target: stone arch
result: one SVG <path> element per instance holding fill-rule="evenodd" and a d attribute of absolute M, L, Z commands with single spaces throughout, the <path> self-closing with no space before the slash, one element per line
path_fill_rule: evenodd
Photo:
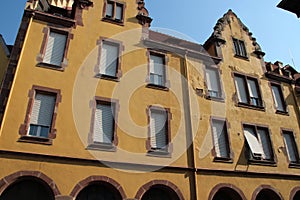
<path fill-rule="evenodd" d="M 283 200 L 283 198 L 279 191 L 278 191 L 271 186 L 269 185 L 261 185 L 254 191 L 252 196 L 252 200 L 258 200 L 263 198 L 259 196 L 263 194 L 265 195 L 263 195 L 265 200 L 268 200 L 268 199 L 273 200 Z M 266 199 L 266 196 L 268 198 Z"/>
<path fill-rule="evenodd" d="M 290 193 L 290 198 L 288 199 L 293 200 L 295 199 L 293 198 L 298 199 L 300 198 L 300 187 L 298 186 L 294 188 L 293 188 Z"/>
<path fill-rule="evenodd" d="M 101 183 L 101 182 L 104 183 L 108 184 L 118 191 L 122 199 L 126 199 L 126 195 L 124 190 L 120 184 L 116 181 L 108 177 L 104 176 L 90 176 L 76 184 L 76 186 L 75 186 L 70 194 L 71 197 L 76 198 L 76 197 L 83 189 L 92 184 Z"/>
<path fill-rule="evenodd" d="M 228 192 L 228 193 L 232 192 L 232 195 L 237 197 L 237 199 L 246 200 L 246 198 L 244 194 L 241 189 L 232 184 L 226 183 L 222 183 L 217 185 L 211 190 L 208 200 L 212 200 L 216 197 L 215 196 L 219 194 L 219 192 Z"/>
<path fill-rule="evenodd" d="M 184 200 L 184 198 L 181 192 L 177 186 L 171 182 L 166 180 L 154 180 L 145 184 L 141 187 L 140 188 L 137 193 L 134 199 L 141 200 L 144 194 L 153 187 L 156 186 L 163 186 L 173 191 L 177 196 L 179 200 Z"/>

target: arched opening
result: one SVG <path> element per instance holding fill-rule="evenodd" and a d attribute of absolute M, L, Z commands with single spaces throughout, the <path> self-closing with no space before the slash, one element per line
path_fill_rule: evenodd
<path fill-rule="evenodd" d="M 293 200 L 300 200 L 300 191 L 297 191 L 293 197 Z"/>
<path fill-rule="evenodd" d="M 223 187 L 224 188 L 220 188 L 216 193 L 213 198 L 213 200 L 243 200 L 242 198 L 239 194 L 239 193 L 232 189 L 231 188 Z"/>
<path fill-rule="evenodd" d="M 47 200 L 54 200 L 55 198 L 53 192 L 49 186 L 47 184 L 40 180 L 36 178 L 32 177 L 22 177 L 17 180 L 5 189 L 3 193 L 1 194 L 0 199 L 1 200 L 15 200 L 13 199 L 20 200 L 42 200 L 40 199 Z"/>
<path fill-rule="evenodd" d="M 115 187 L 110 184 L 106 182 L 93 182 L 80 191 L 76 198 L 76 200 L 122 200 L 122 197 L 120 193 Z"/>
<path fill-rule="evenodd" d="M 148 191 L 146 191 L 141 200 L 179 200 L 179 198 L 175 192 L 170 188 L 166 186 L 162 185 L 152 185 Z"/>
<path fill-rule="evenodd" d="M 256 200 L 281 200 L 280 196 L 277 195 L 279 194 L 276 194 L 273 190 L 269 189 L 262 189 L 258 194 L 256 197 Z"/>

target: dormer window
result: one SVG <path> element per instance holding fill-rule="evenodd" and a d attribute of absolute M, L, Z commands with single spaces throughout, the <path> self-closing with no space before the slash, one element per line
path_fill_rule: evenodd
<path fill-rule="evenodd" d="M 236 57 L 237 56 L 247 58 L 247 54 L 244 41 L 233 38 L 233 43 Z"/>
<path fill-rule="evenodd" d="M 125 3 L 120 2 L 116 1 L 107 0 L 104 5 L 104 9 L 103 18 L 104 21 L 109 21 L 114 22 L 119 24 L 123 24 L 124 20 L 124 15 Z"/>

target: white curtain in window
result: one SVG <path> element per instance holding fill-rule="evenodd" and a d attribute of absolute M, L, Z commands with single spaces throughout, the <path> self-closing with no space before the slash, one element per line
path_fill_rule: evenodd
<path fill-rule="evenodd" d="M 118 20 L 122 20 L 123 16 L 123 6 L 118 4 L 117 3 L 116 10 L 116 17 L 114 17 Z"/>
<path fill-rule="evenodd" d="M 228 158 L 229 156 L 229 151 L 227 142 L 228 142 L 226 133 L 227 133 L 226 127 L 224 121 L 213 121 L 213 134 L 214 146 L 217 158 L 218 157 Z"/>
<path fill-rule="evenodd" d="M 259 97 L 259 95 L 258 94 L 256 81 L 249 79 L 247 81 L 249 92 L 250 97 L 260 98 Z"/>
<path fill-rule="evenodd" d="M 150 122 L 150 129 L 151 143 L 151 147 L 156 149 L 160 149 L 164 148 L 167 144 L 167 127 L 166 129 L 167 123 L 167 113 L 163 111 L 159 111 L 153 110 L 151 111 Z"/>
<path fill-rule="evenodd" d="M 55 104 L 56 97 L 54 95 L 50 95 L 37 93 L 35 96 L 35 97 L 32 110 L 30 117 L 30 124 L 40 125 L 45 126 L 51 126 L 52 120 Z"/>
<path fill-rule="evenodd" d="M 263 158 L 266 159 L 272 159 L 272 153 L 270 147 L 271 149 L 270 145 L 270 141 L 267 129 L 264 129 L 258 128 L 258 136 L 263 149 L 264 155 L 263 153 Z"/>
<path fill-rule="evenodd" d="M 43 62 L 46 63 L 58 66 L 61 66 L 62 61 L 63 61 L 66 43 L 67 36 L 66 35 L 53 32 L 50 32 L 47 43 L 46 47 L 46 51 L 44 57 Z"/>
<path fill-rule="evenodd" d="M 111 144 L 113 139 L 114 131 L 114 120 L 113 115 L 114 109 L 111 105 L 97 104 L 95 113 L 94 126 L 94 133 L 93 131 L 94 138 L 94 142 L 105 143 Z"/>
<path fill-rule="evenodd" d="M 246 91 L 246 87 L 245 83 L 244 78 L 236 76 L 235 78 L 235 82 L 237 90 L 237 94 L 239 99 L 239 102 L 248 103 L 247 95 Z"/>
<path fill-rule="evenodd" d="M 219 80 L 220 82 L 218 75 L 218 71 L 216 70 L 207 68 L 206 71 L 206 75 L 208 90 L 210 90 L 214 91 L 219 92 Z"/>
<path fill-rule="evenodd" d="M 260 156 L 265 157 L 263 149 L 257 138 L 253 129 L 254 128 L 246 127 L 244 129 L 244 135 L 246 139 L 251 151 L 254 156 Z"/>
<path fill-rule="evenodd" d="M 101 51 L 100 70 L 100 74 L 103 74 L 111 76 L 116 76 L 116 72 L 118 64 L 119 49 L 118 46 L 109 44 L 104 42 L 103 42 Z"/>
<path fill-rule="evenodd" d="M 297 162 L 299 158 L 297 158 L 298 153 L 296 151 L 295 147 L 296 143 L 295 145 L 295 140 L 292 134 L 290 133 L 283 133 L 283 134 L 285 145 L 289 159 L 292 162 Z"/>
<path fill-rule="evenodd" d="M 284 102 L 283 104 L 282 96 L 280 92 L 280 90 L 278 86 L 276 86 L 272 85 L 272 92 L 274 99 L 275 105 L 277 110 L 284 111 L 285 111 Z"/>

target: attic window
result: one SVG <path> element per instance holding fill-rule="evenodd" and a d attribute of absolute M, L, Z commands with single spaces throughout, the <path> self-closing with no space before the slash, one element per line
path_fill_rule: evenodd
<path fill-rule="evenodd" d="M 235 55 L 240 57 L 247 58 L 247 54 L 244 41 L 233 38 L 233 42 L 235 53 Z"/>

